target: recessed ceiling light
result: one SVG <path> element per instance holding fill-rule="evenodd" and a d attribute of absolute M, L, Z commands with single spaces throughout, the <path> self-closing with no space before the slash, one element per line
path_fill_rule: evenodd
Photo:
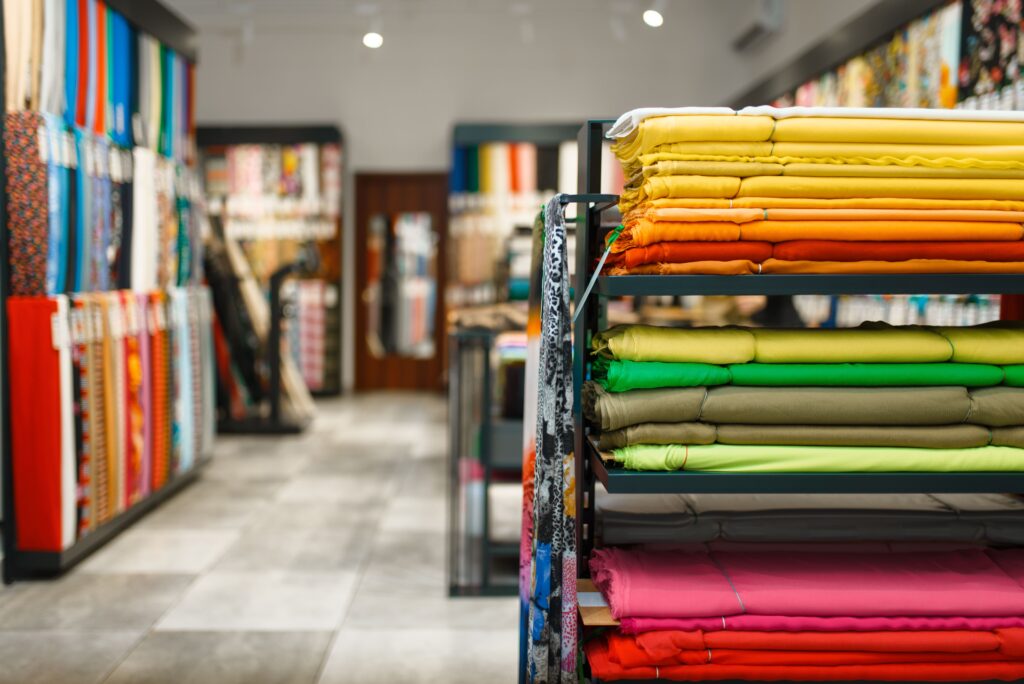
<path fill-rule="evenodd" d="M 643 12 L 643 20 L 648 26 L 655 27 L 660 27 L 664 23 L 664 19 L 662 15 L 658 10 L 650 9 Z"/>
<path fill-rule="evenodd" d="M 376 49 L 381 47 L 383 43 L 383 37 L 380 33 L 374 32 L 368 32 L 363 37 L 362 41 L 365 46 L 372 49 Z"/>

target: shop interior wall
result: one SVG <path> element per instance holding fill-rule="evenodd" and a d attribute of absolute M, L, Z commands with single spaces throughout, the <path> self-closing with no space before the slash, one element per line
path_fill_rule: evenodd
<path fill-rule="evenodd" d="M 759 0 L 670 0 L 661 3 L 666 24 L 658 30 L 644 26 L 639 16 L 647 4 L 630 0 L 548 0 L 533 2 L 494 0 L 397 0 L 373 4 L 317 0 L 214 2 L 206 0 L 171 0 L 171 4 L 199 30 L 198 119 L 202 124 L 337 122 L 345 132 L 346 226 L 353 220 L 352 175 L 354 171 L 438 171 L 448 167 L 450 130 L 455 122 L 560 122 L 614 116 L 636 106 L 711 105 L 725 103 L 878 2 L 896 0 L 786 0 L 783 29 L 749 51 L 735 52 L 730 43 L 749 23 Z M 355 256 L 350 229 L 345 232 L 345 387 L 352 385 L 353 299 L 351 278 Z M 363 48 L 360 37 L 373 27 L 385 37 L 381 50 Z"/>

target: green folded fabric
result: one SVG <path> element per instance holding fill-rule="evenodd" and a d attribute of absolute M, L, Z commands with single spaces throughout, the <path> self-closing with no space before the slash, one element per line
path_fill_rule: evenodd
<path fill-rule="evenodd" d="M 923 328 L 909 328 L 880 325 L 868 325 L 849 329 L 756 329 L 752 331 L 756 341 L 755 361 L 762 363 L 915 363 L 942 362 L 950 360 L 953 352 L 950 342 L 937 333 Z"/>
<path fill-rule="evenodd" d="M 707 392 L 705 388 L 682 388 L 638 390 L 621 393 L 609 393 L 595 381 L 587 381 L 582 388 L 582 405 L 586 419 L 603 431 L 614 430 L 644 422 L 669 423 L 694 422 L 698 419 L 701 406 Z"/>
<path fill-rule="evenodd" d="M 750 363 L 729 365 L 733 385 L 762 386 L 950 386 L 981 387 L 998 385 L 1003 381 L 1004 371 L 998 366 L 975 364 L 945 363 L 876 363 L 872 364 L 856 363 L 832 364 L 777 364 Z"/>
<path fill-rule="evenodd" d="M 638 389 L 648 389 L 672 387 L 696 387 L 728 384 L 731 377 L 729 370 L 724 366 L 700 363 L 678 363 L 622 361 L 598 358 L 592 366 L 593 376 L 604 388 L 611 392 L 621 392 Z"/>
<path fill-rule="evenodd" d="M 592 347 L 595 353 L 608 358 L 637 361 L 686 362 L 727 365 L 733 363 L 744 363 L 754 359 L 754 338 L 749 330 L 740 328 L 699 328 L 681 329 L 634 325 L 630 326 L 619 326 L 595 335 L 592 341 Z"/>
<path fill-rule="evenodd" d="M 1008 386 L 1020 387 L 1024 387 L 1024 365 L 1009 365 L 1001 367 L 1005 375 L 1004 380 L 1004 384 Z"/>
<path fill-rule="evenodd" d="M 628 469 L 653 471 L 678 470 L 700 472 L 785 473 L 904 472 L 997 472 L 1024 471 L 1024 449 L 996 446 L 961 449 L 931 449 L 876 447 L 806 446 L 743 446 L 716 444 L 707 446 L 647 445 L 627 447 L 613 451 L 615 459 Z"/>
<path fill-rule="evenodd" d="M 718 425 L 715 442 L 722 444 L 743 445 L 843 446 L 882 447 L 949 448 L 965 448 L 987 446 L 990 442 L 990 432 L 986 427 L 975 425 L 910 426 L 793 425 Z M 1010 442 L 1013 436 L 1007 436 L 1006 446 L 1019 446 Z M 663 444 L 667 442 L 643 442 L 635 441 L 628 444 L 653 443 Z M 677 441 L 676 444 L 697 443 Z"/>
<path fill-rule="evenodd" d="M 971 401 L 964 387 L 757 387 L 723 386 L 709 389 L 699 417 L 702 422 L 722 424 L 801 425 L 946 425 L 964 422 L 971 410 Z M 634 423 L 649 421 L 637 419 Z"/>
<path fill-rule="evenodd" d="M 970 363 L 985 363 L 1006 365 L 1015 364 L 1024 364 L 1024 328 L 1018 323 L 1000 321 L 984 325 L 969 327 L 943 327 L 934 329 L 951 341 L 954 348 L 952 361 Z"/>
<path fill-rule="evenodd" d="M 1024 388 L 1001 386 L 975 390 L 970 393 L 971 410 L 966 422 L 974 424 L 996 427 L 1017 426 L 1024 425 Z"/>

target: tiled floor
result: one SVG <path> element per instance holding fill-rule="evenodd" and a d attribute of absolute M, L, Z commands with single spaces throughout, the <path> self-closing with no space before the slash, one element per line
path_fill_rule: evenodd
<path fill-rule="evenodd" d="M 375 395 L 322 402 L 320 417 L 305 435 L 292 438 L 221 438 L 202 479 L 58 581 L 18 584 L 0 591 L 0 684 L 52 683 L 171 684 L 403 684 L 407 683 L 496 684 L 516 681 L 517 603 L 515 599 L 447 599 L 445 567 L 445 407 L 441 398 L 410 395 Z"/>

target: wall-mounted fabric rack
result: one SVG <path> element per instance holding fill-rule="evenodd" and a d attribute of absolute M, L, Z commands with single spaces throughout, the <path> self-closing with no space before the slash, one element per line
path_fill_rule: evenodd
<path fill-rule="evenodd" d="M 212 376 L 207 376 L 209 305 L 200 284 L 202 198 L 193 176 L 195 31 L 158 0 L 90 0 L 87 15 L 78 16 L 76 3 L 57 3 L 32 22 L 54 22 L 46 13 L 63 14 L 55 24 L 74 27 L 76 42 L 53 30 L 43 35 L 43 61 L 27 69 L 15 63 L 0 29 L 0 53 L 7 79 L 2 94 L 5 152 L 0 170 L 7 191 L 0 193 L 0 259 L 6 276 L 0 280 L 0 355 L 3 510 L 3 581 L 56 575 L 71 567 L 197 478 L 212 442 L 214 428 L 203 411 L 211 402 Z M 108 396 L 90 381 L 90 408 L 102 397 L 104 416 L 93 415 L 93 442 L 86 461 L 81 427 L 71 416 L 87 401 L 77 382 L 86 375 L 79 353 L 103 374 Z M 58 183 L 58 191 L 41 200 L 17 184 L 25 174 L 39 173 L 43 188 Z M 28 5 L 6 4 L 2 23 L 24 20 Z M 102 235 L 101 241 L 76 253 L 67 246 L 73 235 L 84 243 L 83 236 Z M 98 493 L 102 457 L 106 461 L 109 501 Z M 54 425 L 48 445 L 40 445 L 39 418 Z M 50 412 L 28 410 L 42 397 L 60 408 Z M 103 61 L 105 69 L 76 69 L 88 53 L 90 63 Z M 11 154 L 14 140 L 31 140 L 23 155 Z M 93 274 L 73 282 L 70 273 L 84 266 Z M 74 216 L 71 187 L 79 187 L 79 215 Z M 81 202 L 98 202 L 95 213 L 82 213 Z M 114 429 L 99 441 L 100 422 Z M 54 380 L 50 385 L 36 384 L 37 373 Z M 133 371 L 140 360 L 144 368 L 140 381 Z M 47 278 L 39 277 L 42 262 L 47 262 Z M 59 261 L 64 249 L 77 258 Z M 170 239 L 170 216 L 174 217 L 173 245 Z M 14 91 L 11 79 L 23 79 Z"/>

